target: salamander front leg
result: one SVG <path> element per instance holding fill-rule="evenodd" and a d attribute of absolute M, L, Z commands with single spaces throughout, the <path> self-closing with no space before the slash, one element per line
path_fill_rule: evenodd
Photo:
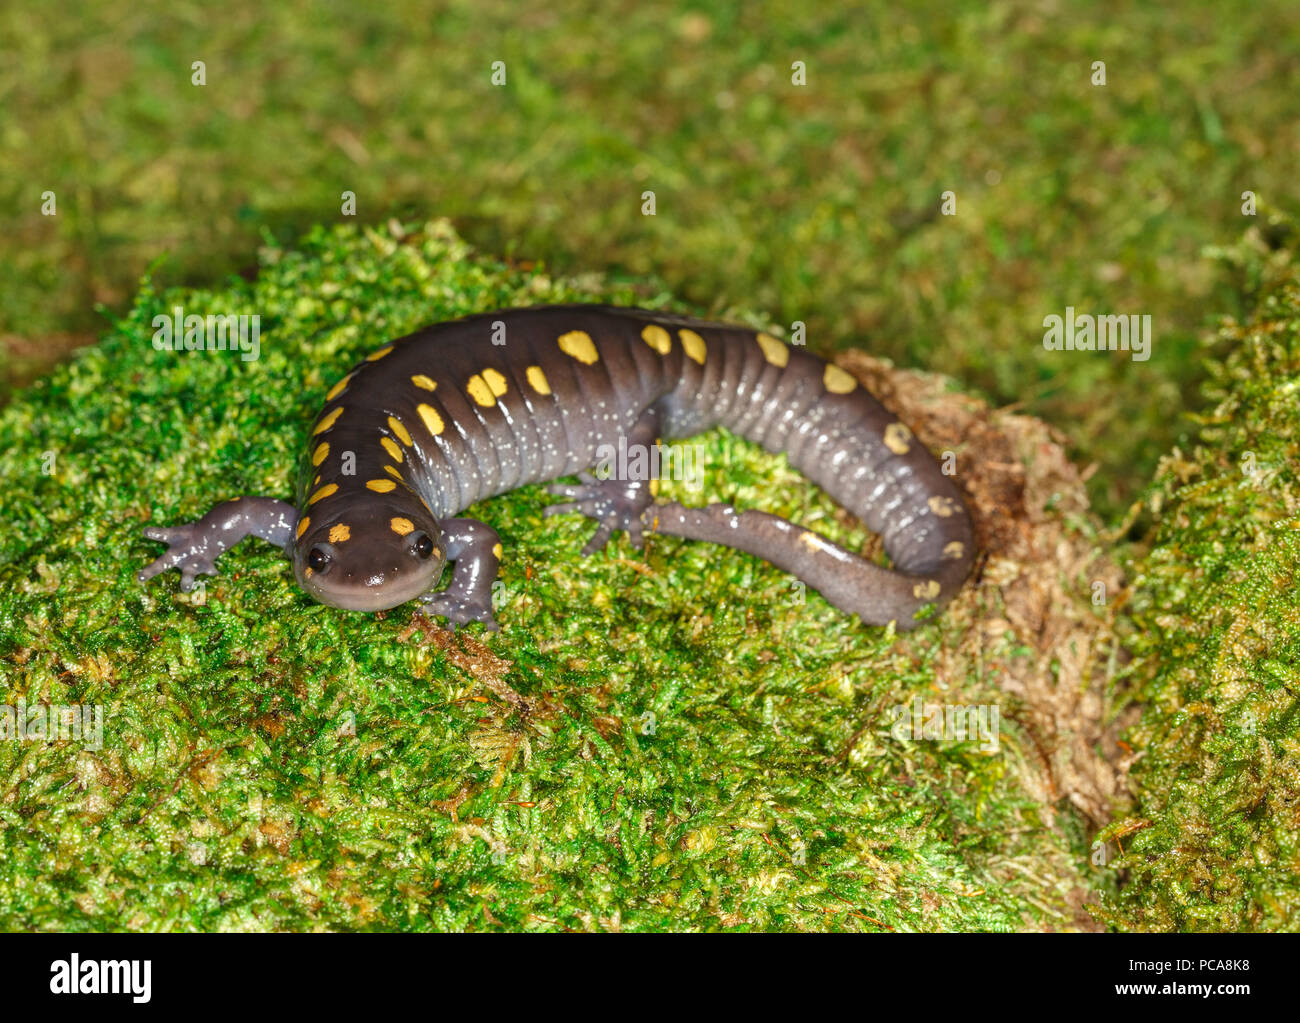
<path fill-rule="evenodd" d="M 188 592 L 193 588 L 197 575 L 216 575 L 215 559 L 248 535 L 257 536 L 287 551 L 291 545 L 298 516 L 295 508 L 286 502 L 264 497 L 238 497 L 220 503 L 199 520 L 173 527 L 147 527 L 143 533 L 146 538 L 166 543 L 170 548 L 138 573 L 137 578 L 141 583 L 173 567 L 181 571 L 181 590 Z"/>
<path fill-rule="evenodd" d="M 656 405 L 643 412 L 627 435 L 623 455 L 615 451 L 614 475 L 603 480 L 587 472 L 579 473 L 579 485 L 555 484 L 548 487 L 548 493 L 571 499 L 544 509 L 546 517 L 577 511 L 599 523 L 597 530 L 582 549 L 582 555 L 588 556 L 602 549 L 616 530 L 626 530 L 633 545 L 643 549 L 643 514 L 654 500 L 651 490 L 653 460 L 651 456 L 658 443 L 661 415 Z"/>
<path fill-rule="evenodd" d="M 446 616 L 450 629 L 475 621 L 481 622 L 491 631 L 497 631 L 499 627 L 494 618 L 492 604 L 492 584 L 496 578 L 502 553 L 499 536 L 492 528 L 476 520 L 464 518 L 453 518 L 440 522 L 446 559 L 455 563 L 452 579 L 445 589 L 427 594 L 420 599 L 425 614 Z"/>

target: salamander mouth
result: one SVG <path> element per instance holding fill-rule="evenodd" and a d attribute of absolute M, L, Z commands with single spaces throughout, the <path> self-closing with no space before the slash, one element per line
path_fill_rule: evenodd
<path fill-rule="evenodd" d="M 436 581 L 434 572 L 372 572 L 368 574 L 337 572 L 331 572 L 328 577 L 314 573 L 296 564 L 295 569 L 300 585 L 315 599 L 324 604 L 342 609 L 364 612 L 375 612 L 391 609 L 416 598 L 431 589 Z"/>

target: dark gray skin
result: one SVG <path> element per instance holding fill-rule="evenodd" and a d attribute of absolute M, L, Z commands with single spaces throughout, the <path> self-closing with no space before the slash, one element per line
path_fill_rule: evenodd
<path fill-rule="evenodd" d="M 299 582 L 314 598 L 335 607 L 374 612 L 415 600 L 453 626 L 476 620 L 495 630 L 490 591 L 501 559 L 499 537 L 488 525 L 455 514 L 477 501 L 528 484 L 572 475 L 593 465 L 601 445 L 653 446 L 660 438 L 685 438 L 717 424 L 777 452 L 878 533 L 895 569 L 883 569 L 810 531 L 773 515 L 715 504 L 701 509 L 654 501 L 648 478 L 598 479 L 582 471 L 577 485 L 557 484 L 549 489 L 566 500 L 545 510 L 550 515 L 579 511 L 599 523 L 583 554 L 596 552 L 621 528 L 640 547 L 646 531 L 723 544 L 757 555 L 798 577 L 840 608 L 873 624 L 914 628 L 918 610 L 950 600 L 968 576 L 975 555 L 970 517 L 959 492 L 912 433 L 844 371 L 750 329 L 642 310 L 597 306 L 557 306 L 500 311 L 427 327 L 373 353 L 332 389 L 310 439 L 299 508 L 271 498 L 243 497 L 223 502 L 193 524 L 144 531 L 170 548 L 138 574 L 141 582 L 174 567 L 187 591 L 199 574 L 214 574 L 217 555 L 252 534 L 289 552 Z M 450 585 L 434 591 L 448 561 L 455 565 Z"/>

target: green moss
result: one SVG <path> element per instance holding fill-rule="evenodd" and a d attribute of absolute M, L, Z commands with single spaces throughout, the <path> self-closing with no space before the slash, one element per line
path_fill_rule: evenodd
<path fill-rule="evenodd" d="M 1200 417 L 1199 443 L 1188 453 L 1176 451 L 1164 460 L 1149 503 L 1160 517 L 1153 549 L 1134 564 L 1135 622 L 1133 680 L 1146 709 L 1131 739 L 1140 755 L 1131 776 L 1140 797 L 1132 817 L 1115 823 L 1104 836 L 1125 847 L 1115 866 L 1128 875 L 1121 897 L 1109 906 L 1108 919 L 1121 927 L 1162 930 L 1300 930 L 1300 549 L 1300 274 L 1287 248 L 1273 248 L 1256 232 L 1225 256 L 1241 270 L 1255 308 L 1246 323 L 1229 321 L 1220 332 L 1217 355 L 1209 361 L 1211 411 Z M 1279 224 L 1262 231 L 1277 238 Z"/>
<path fill-rule="evenodd" d="M 226 555 L 200 598 L 179 594 L 175 572 L 141 586 L 133 574 L 160 550 L 139 535 L 146 522 L 188 520 L 235 493 L 290 497 L 299 454 L 324 390 L 364 353 L 421 324 L 500 306 L 585 299 L 665 305 L 666 295 L 560 281 L 474 257 L 441 221 L 405 237 L 346 229 L 313 232 L 302 251 L 264 250 L 260 276 L 211 291 L 157 291 L 147 280 L 128 315 L 97 345 L 19 395 L 0 420 L 0 694 L 6 703 L 100 704 L 105 712 L 103 749 L 88 752 L 75 742 L 0 742 L 0 927 L 48 929 L 679 928 L 997 929 L 1070 925 L 1058 862 L 1080 854 L 1083 837 L 1048 829 L 1014 766 L 1034 759 L 1012 721 L 1004 721 L 1001 754 L 988 757 L 969 743 L 895 742 L 886 733 L 890 707 L 936 691 L 935 659 L 962 627 L 949 615 L 904 639 L 861 625 L 758 560 L 726 549 L 656 538 L 643 556 L 621 538 L 590 560 L 576 553 L 590 528 L 574 517 L 543 521 L 544 491 L 529 487 L 472 510 L 500 530 L 506 547 L 499 634 L 426 634 L 408 607 L 373 617 L 316 605 L 298 590 L 281 554 L 252 540 Z M 855 543 L 865 536 L 781 460 L 717 432 L 700 440 L 709 475 L 704 493 L 787 514 Z M 151 318 L 179 303 L 191 311 L 260 314 L 261 359 L 154 351 Z M 953 679 L 966 703 L 998 701 L 992 679 Z"/>

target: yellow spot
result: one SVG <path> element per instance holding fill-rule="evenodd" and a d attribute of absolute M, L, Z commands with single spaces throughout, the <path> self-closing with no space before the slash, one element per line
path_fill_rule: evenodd
<path fill-rule="evenodd" d="M 328 535 L 328 539 L 330 543 L 340 543 L 350 539 L 350 526 L 341 523 L 332 526 Z"/>
<path fill-rule="evenodd" d="M 313 574 L 312 568 L 307 567 L 305 571 L 305 578 L 310 578 Z"/>
<path fill-rule="evenodd" d="M 377 479 L 366 482 L 366 486 L 373 491 L 381 493 L 390 492 L 396 488 L 396 483 L 388 479 Z"/>
<path fill-rule="evenodd" d="M 832 364 L 827 364 L 824 374 L 824 385 L 827 391 L 838 394 L 846 394 L 854 390 L 857 385 L 856 379 L 844 370 Z"/>
<path fill-rule="evenodd" d="M 399 463 L 403 461 L 403 454 L 401 448 L 390 438 L 386 437 L 382 437 L 380 442 L 386 451 L 394 461 Z"/>
<path fill-rule="evenodd" d="M 913 589 L 914 595 L 916 598 L 924 600 L 931 600 L 935 598 L 939 595 L 941 588 L 939 583 L 935 580 L 927 580 L 926 582 L 916 584 Z"/>
<path fill-rule="evenodd" d="M 339 406 L 330 413 L 319 422 L 313 431 L 313 435 L 317 435 L 331 428 L 337 420 L 343 411 L 343 406 Z"/>
<path fill-rule="evenodd" d="M 313 493 L 309 499 L 308 504 L 311 505 L 318 501 L 335 493 L 338 489 L 336 484 L 331 483 L 321 487 Z"/>
<path fill-rule="evenodd" d="M 707 347 L 703 338 L 692 330 L 686 329 L 679 329 L 678 334 L 686 355 L 699 364 L 703 364 L 707 353 Z"/>
<path fill-rule="evenodd" d="M 420 404 L 417 408 L 417 412 L 429 433 L 437 437 L 444 431 L 444 422 L 436 411 L 430 406 L 426 404 Z"/>
<path fill-rule="evenodd" d="M 598 361 L 598 354 L 592 339 L 585 331 L 570 331 L 558 337 L 558 345 L 564 353 L 587 365 L 592 365 Z"/>
<path fill-rule="evenodd" d="M 393 433 L 405 446 L 412 446 L 412 439 L 407 429 L 399 420 L 392 416 L 388 416 L 387 422 L 390 429 Z"/>
<path fill-rule="evenodd" d="M 653 349 L 661 355 L 668 355 L 671 349 L 671 337 L 666 329 L 658 325 L 651 324 L 645 327 L 641 333 L 642 339 Z"/>
<path fill-rule="evenodd" d="M 317 473 L 313 480 L 313 486 L 318 485 L 321 479 L 321 474 Z"/>
<path fill-rule="evenodd" d="M 412 532 L 415 528 L 413 523 L 409 519 L 402 517 L 394 517 L 390 519 L 390 525 L 392 530 L 399 535 L 404 536 Z"/>
<path fill-rule="evenodd" d="M 909 442 L 912 436 L 910 429 L 902 423 L 895 422 L 888 425 L 885 429 L 883 437 L 884 443 L 892 452 L 898 455 L 905 455 L 910 449 Z"/>
<path fill-rule="evenodd" d="M 466 385 L 466 390 L 477 404 L 484 407 L 490 407 L 494 405 L 496 400 L 488 384 L 478 373 L 469 378 Z"/>
<path fill-rule="evenodd" d="M 501 560 L 503 556 L 503 549 L 502 544 L 499 542 L 493 545 L 492 551 L 495 557 L 499 560 Z"/>
<path fill-rule="evenodd" d="M 310 517 L 304 516 L 299 521 L 297 527 L 296 536 L 300 539 L 310 526 Z"/>
<path fill-rule="evenodd" d="M 935 496 L 928 499 L 928 505 L 933 514 L 939 517 L 948 517 L 953 515 L 956 511 L 956 503 L 951 497 Z"/>
<path fill-rule="evenodd" d="M 373 362 L 383 358 L 393 350 L 393 345 L 388 345 L 366 356 L 366 361 L 370 361 Z"/>
<path fill-rule="evenodd" d="M 765 333 L 757 333 L 756 339 L 767 362 L 778 367 L 785 367 L 789 360 L 790 350 L 788 346 L 770 335 Z"/>
<path fill-rule="evenodd" d="M 422 374 L 418 374 L 411 377 L 411 381 L 417 386 L 428 391 L 434 391 L 437 385 L 435 380 L 426 375 Z"/>
<path fill-rule="evenodd" d="M 531 387 L 538 393 L 544 395 L 551 395 L 551 390 L 548 381 L 542 369 L 536 365 L 530 365 L 526 371 L 526 377 Z"/>
<path fill-rule="evenodd" d="M 326 394 L 326 402 L 331 401 L 337 397 L 346 387 L 354 374 L 349 373 L 332 387 Z"/>
<path fill-rule="evenodd" d="M 329 454 L 329 447 L 328 443 L 322 442 L 315 450 L 312 456 L 312 462 L 313 466 L 319 466 Z"/>
<path fill-rule="evenodd" d="M 965 553 L 965 549 L 964 544 L 960 541 L 950 541 L 943 549 L 943 558 L 955 560 L 963 557 Z"/>
<path fill-rule="evenodd" d="M 386 472 L 387 472 L 396 479 L 404 482 L 400 472 L 396 467 L 387 464 L 384 468 Z"/>
<path fill-rule="evenodd" d="M 508 384 L 506 379 L 501 373 L 492 368 L 488 368 L 483 371 L 482 376 L 492 393 L 497 397 L 503 396 L 508 391 Z"/>

